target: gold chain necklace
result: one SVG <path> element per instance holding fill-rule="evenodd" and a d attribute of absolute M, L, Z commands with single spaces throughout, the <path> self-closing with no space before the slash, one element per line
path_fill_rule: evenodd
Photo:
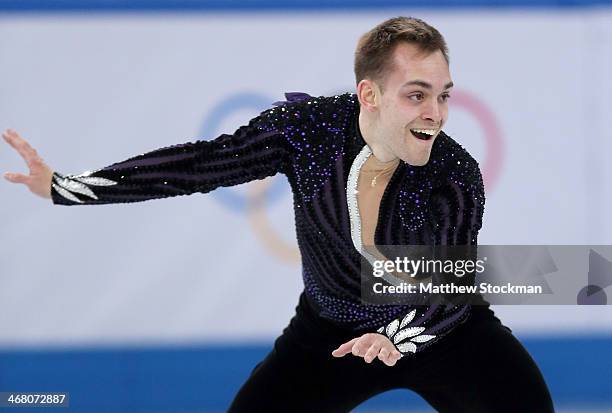
<path fill-rule="evenodd" d="M 375 176 L 374 177 L 371 181 L 371 187 L 375 187 L 377 182 L 376 181 L 379 176 L 383 174 L 386 170 L 381 171 L 379 174 L 378 174 Z"/>
<path fill-rule="evenodd" d="M 385 169 L 384 169 L 380 172 L 372 179 L 370 184 L 372 188 L 376 186 L 377 180 L 378 176 L 379 177 L 386 172 L 388 172 L 397 167 L 397 165 L 395 162 L 394 165 L 389 168 Z"/>

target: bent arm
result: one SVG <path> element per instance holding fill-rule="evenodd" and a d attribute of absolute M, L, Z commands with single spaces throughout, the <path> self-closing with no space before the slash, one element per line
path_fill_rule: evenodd
<path fill-rule="evenodd" d="M 438 250 L 445 254 L 450 254 L 448 258 L 458 259 L 456 254 L 469 255 L 468 259 L 476 259 L 478 233 L 482 225 L 482 219 L 484 211 L 485 198 L 483 181 L 478 164 L 474 162 L 465 184 L 461 184 L 454 180 L 450 180 L 431 194 L 431 211 L 434 224 L 434 242 L 436 246 L 443 246 Z M 421 343 L 434 342 L 438 334 L 428 331 L 429 326 L 420 322 L 421 310 L 413 309 L 407 313 L 380 327 L 377 332 L 388 337 L 402 355 L 416 352 Z M 471 296 L 443 296 L 444 303 L 452 303 L 463 302 Z M 473 274 L 466 274 L 461 280 L 461 284 L 473 282 Z M 457 250 L 442 249 L 446 246 L 468 246 Z"/>

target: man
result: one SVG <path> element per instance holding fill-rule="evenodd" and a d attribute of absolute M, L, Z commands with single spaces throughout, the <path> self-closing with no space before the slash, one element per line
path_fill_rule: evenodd
<path fill-rule="evenodd" d="M 535 363 L 507 327 L 503 326 L 484 302 L 479 305 L 425 305 L 415 297 L 414 302 L 397 305 L 365 305 L 360 299 L 360 257 L 370 260 L 377 252 L 375 245 L 476 245 L 484 208 L 484 189 L 477 162 L 458 144 L 441 130 L 448 116 L 447 102 L 452 88 L 446 43 L 438 31 L 420 19 L 397 17 L 383 22 L 360 38 L 354 60 L 358 93 L 316 98 L 300 93 L 286 94 L 288 100 L 254 118 L 231 135 L 159 149 L 92 172 L 65 176 L 48 168 L 31 147 L 15 131 L 5 131 L 4 138 L 26 159 L 31 175 L 5 174 L 8 181 L 26 184 L 32 192 L 64 205 L 122 203 L 210 191 L 220 186 L 230 186 L 281 173 L 287 174 L 294 196 L 296 231 L 301 254 L 305 288 L 294 316 L 268 356 L 257 365 L 231 405 L 230 412 L 346 412 L 375 395 L 397 387 L 414 390 L 440 412 L 553 412 L 549 392 Z"/>

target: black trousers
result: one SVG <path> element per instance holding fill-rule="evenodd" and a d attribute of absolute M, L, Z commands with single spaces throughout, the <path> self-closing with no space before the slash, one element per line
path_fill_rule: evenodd
<path fill-rule="evenodd" d="M 487 306 L 474 306 L 469 319 L 432 346 L 416 354 L 405 356 L 392 367 L 386 366 L 377 358 L 369 365 L 361 358 L 350 354 L 340 358 L 333 358 L 330 352 L 340 344 L 353 338 L 356 334 L 339 330 L 329 323 L 316 316 L 302 293 L 295 317 L 275 342 L 273 350 L 255 367 L 246 383 L 242 386 L 229 409 L 230 413 L 257 412 L 348 412 L 369 398 L 392 389 L 407 389 L 420 394 L 436 411 L 458 413 L 464 412 L 475 413 L 526 412 L 545 413 L 554 411 L 552 400 L 541 373 L 528 352 Z"/>

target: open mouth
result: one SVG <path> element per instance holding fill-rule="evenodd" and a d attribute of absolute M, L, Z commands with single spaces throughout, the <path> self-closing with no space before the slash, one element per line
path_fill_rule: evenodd
<path fill-rule="evenodd" d="M 418 139 L 427 141 L 428 140 L 432 139 L 436 132 L 436 130 L 428 129 L 410 129 L 411 133 Z"/>

